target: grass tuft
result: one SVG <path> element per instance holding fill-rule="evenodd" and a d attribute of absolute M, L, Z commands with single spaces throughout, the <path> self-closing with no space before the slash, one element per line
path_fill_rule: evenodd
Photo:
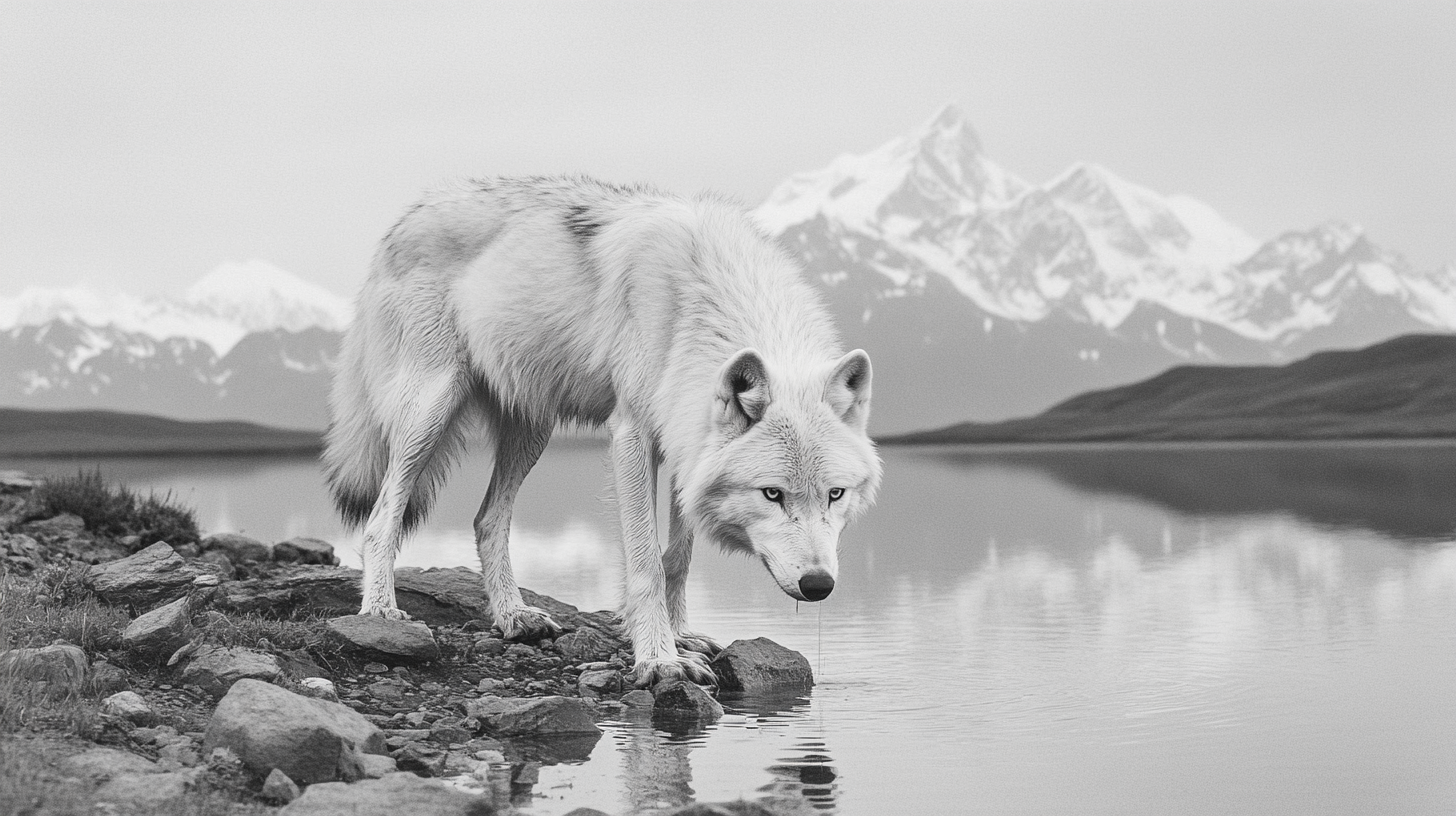
<path fill-rule="evenodd" d="M 32 516 L 49 517 L 63 513 L 72 513 L 82 518 L 88 530 L 94 534 L 119 538 L 131 535 L 139 536 L 139 546 L 146 546 L 160 540 L 175 545 L 199 542 L 200 536 L 194 511 L 174 502 L 169 493 L 161 497 L 151 494 L 143 497 L 120 485 L 108 485 L 97 470 L 80 472 L 74 477 L 65 477 L 46 481 L 32 493 Z"/>

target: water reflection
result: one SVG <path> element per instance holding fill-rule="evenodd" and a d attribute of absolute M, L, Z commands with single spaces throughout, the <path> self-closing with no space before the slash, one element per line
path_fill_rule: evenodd
<path fill-rule="evenodd" d="M 1151 501 L 1186 515 L 1242 515 L 1286 512 L 1319 525 L 1364 529 L 1415 542 L 1449 539 L 1456 535 L 1456 442 L 1420 442 L 1416 443 L 1345 443 L 1282 445 L 1212 445 L 1005 447 L 942 449 L 934 454 L 963 466 L 993 463 L 1039 470 L 1081 491 L 1117 494 Z"/>
<path fill-rule="evenodd" d="M 824 603 L 796 608 L 751 561 L 697 553 L 687 591 L 694 626 L 724 641 L 765 635 L 808 656 L 818 683 L 808 698 L 726 701 L 724 720 L 706 729 L 670 729 L 638 716 L 610 723 L 600 741 L 556 765 L 520 753 L 504 777 L 508 795 L 527 813 L 555 816 L 584 805 L 612 812 L 661 810 L 693 800 L 770 799 L 787 812 L 857 814 L 961 811 L 1104 813 L 1456 813 L 1456 705 L 1456 490 L 1456 445 L 916 450 L 888 449 L 880 503 L 842 542 L 840 588 Z M 549 450 L 516 508 L 513 553 L 524 585 L 588 609 L 611 607 L 617 582 L 611 518 L 601 510 L 601 451 L 582 447 Z M 210 472 L 202 462 L 156 476 L 159 489 L 189 489 L 209 530 L 224 516 L 267 539 L 303 531 L 340 542 L 314 463 L 254 463 Z M 469 525 L 483 470 L 468 462 L 442 497 L 436 520 L 403 554 L 403 563 L 446 566 L 473 563 Z M 109 473 L 138 485 L 123 463 Z"/>

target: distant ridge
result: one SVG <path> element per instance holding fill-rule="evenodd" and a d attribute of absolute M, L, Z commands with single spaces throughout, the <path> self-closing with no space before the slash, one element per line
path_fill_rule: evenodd
<path fill-rule="evenodd" d="M 241 421 L 182 421 L 149 415 L 97 410 L 61 411 L 38 411 L 0 408 L 0 456 L 25 457 L 100 455 L 172 455 L 312 453 L 320 449 L 322 436 L 318 432 L 279 429 Z"/>
<path fill-rule="evenodd" d="M 1456 335 L 1417 334 L 1398 337 L 1359 350 L 1321 352 L 1284 366 L 1179 366 L 1144 381 L 1120 387 L 1086 393 L 1062 402 L 1038 416 L 995 423 L 962 423 L 941 429 L 882 438 L 886 444 L 1197 440 L 1297 440 L 1456 437 Z"/>

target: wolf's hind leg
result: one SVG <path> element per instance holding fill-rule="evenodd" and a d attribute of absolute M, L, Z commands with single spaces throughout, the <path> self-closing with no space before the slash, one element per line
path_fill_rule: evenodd
<path fill-rule="evenodd" d="M 420 484 L 420 476 L 442 456 L 449 456 L 441 447 L 451 445 L 464 395 L 453 372 L 442 372 L 422 380 L 413 398 L 397 406 L 396 425 L 389 435 L 388 461 L 379 494 L 365 525 L 362 547 L 363 564 L 361 613 L 400 620 L 409 617 L 397 607 L 394 583 L 394 560 L 409 528 L 418 522 L 430 498 L 418 492 L 422 488 L 428 494 L 434 487 Z"/>
<path fill-rule="evenodd" d="M 722 647 L 711 638 L 688 630 L 685 590 L 686 580 L 692 556 L 693 536 L 684 518 L 674 489 L 671 493 L 669 520 L 668 544 L 663 554 L 667 608 L 678 651 L 703 655 L 710 659 L 722 651 Z"/>
<path fill-rule="evenodd" d="M 524 604 L 513 573 L 508 538 L 513 504 L 523 481 L 549 442 L 553 425 L 549 423 L 533 422 L 504 410 L 496 410 L 488 418 L 490 436 L 494 446 L 494 461 L 491 480 L 474 522 L 477 549 L 480 556 L 487 597 L 495 623 L 508 640 L 538 640 L 559 635 L 564 630 L 545 611 Z"/>

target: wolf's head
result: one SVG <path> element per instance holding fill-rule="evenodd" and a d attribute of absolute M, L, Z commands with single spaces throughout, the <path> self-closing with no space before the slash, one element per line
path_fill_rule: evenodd
<path fill-rule="evenodd" d="M 785 593 L 799 600 L 818 601 L 830 595 L 838 575 L 838 537 L 844 526 L 870 506 L 879 484 L 882 466 L 866 433 L 871 389 L 871 362 L 863 350 L 852 351 L 838 360 L 812 366 L 771 367 L 755 349 L 745 349 L 732 356 L 717 372 L 707 449 L 683 484 L 680 499 L 695 535 L 715 541 L 722 547 L 758 556 Z"/>

